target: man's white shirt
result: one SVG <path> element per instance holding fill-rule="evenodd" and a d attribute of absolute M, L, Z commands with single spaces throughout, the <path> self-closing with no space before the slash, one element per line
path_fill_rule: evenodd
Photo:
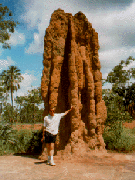
<path fill-rule="evenodd" d="M 64 113 L 55 113 L 54 116 L 49 115 L 44 117 L 44 127 L 46 127 L 46 131 L 54 135 L 58 134 L 58 130 L 61 118 L 66 114 Z"/>

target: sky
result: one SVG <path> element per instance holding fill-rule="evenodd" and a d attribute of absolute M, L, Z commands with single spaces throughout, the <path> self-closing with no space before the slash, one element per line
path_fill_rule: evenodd
<path fill-rule="evenodd" d="M 12 34 L 9 43 L 11 43 L 11 50 L 8 49 L 6 50 L 2 48 L 2 44 L 0 44 L 0 73 L 11 65 L 17 66 L 21 71 L 21 73 L 24 79 L 21 83 L 21 89 L 16 92 L 14 96 L 18 95 L 19 96 L 26 95 L 28 90 L 39 87 L 41 83 L 41 78 L 43 66 L 42 61 L 43 61 L 44 41 L 45 31 L 49 24 L 50 19 L 52 14 L 55 10 L 59 8 L 63 9 L 67 13 L 72 13 L 74 16 L 78 11 L 82 11 L 86 16 L 94 29 L 98 32 L 100 49 L 99 52 L 99 57 L 101 64 L 101 70 L 103 77 L 103 79 L 107 77 L 108 73 L 122 60 L 126 60 L 129 56 L 133 56 L 135 59 L 135 0 L 77 0 L 21 0 L 2 0 L 2 5 L 8 7 L 13 13 L 13 19 L 20 23 L 16 28 L 14 34 Z M 111 86 L 109 84 L 105 84 L 104 88 L 108 88 Z M 135 63 L 132 63 L 132 67 L 135 67 Z"/>

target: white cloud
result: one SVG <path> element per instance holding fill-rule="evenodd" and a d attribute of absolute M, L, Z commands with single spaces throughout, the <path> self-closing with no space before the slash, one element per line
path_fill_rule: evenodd
<path fill-rule="evenodd" d="M 46 28 L 49 26 L 49 22 L 51 17 L 51 15 L 53 12 L 55 10 L 59 8 L 63 9 L 66 11 L 64 12 L 69 12 L 73 11 L 70 5 L 69 5 L 65 2 L 60 1 L 62 0 L 49 0 L 43 1 L 45 0 L 40 0 L 38 1 L 34 0 L 30 2 L 29 1 L 29 5 L 27 5 L 26 9 L 26 13 L 21 17 L 24 19 L 28 26 L 28 28 L 36 28 L 38 31 L 38 33 L 34 33 L 33 36 L 33 40 L 31 44 L 30 43 L 29 47 L 24 51 L 29 54 L 39 53 L 43 53 L 44 47 L 44 37 Z M 30 8 L 27 8 L 28 7 Z"/>
<path fill-rule="evenodd" d="M 37 88 L 37 86 L 32 86 L 32 83 L 35 81 L 37 81 L 37 79 L 33 74 L 29 74 L 25 73 L 20 75 L 24 77 L 22 78 L 24 78 L 20 84 L 20 90 L 19 88 L 16 92 L 15 90 L 13 96 L 15 100 L 16 97 L 17 96 L 24 96 L 28 94 L 28 90 L 31 90 Z M 9 92 L 9 95 L 8 100 L 10 104 L 11 102 L 11 96 Z M 14 106 L 16 106 L 16 105 L 15 101 L 14 102 L 13 100 Z"/>
<path fill-rule="evenodd" d="M 24 78 L 20 84 L 20 88 L 22 88 L 18 90 L 16 94 L 18 96 L 23 96 L 28 93 L 27 92 L 27 91 L 33 89 L 32 84 L 33 82 L 37 80 L 37 79 L 34 75 L 25 73 L 26 74 L 22 74 L 22 75 Z"/>
<path fill-rule="evenodd" d="M 112 84 L 110 83 L 105 83 L 102 87 L 102 89 L 112 89 Z"/>
<path fill-rule="evenodd" d="M 101 63 L 101 67 L 104 68 L 112 68 L 118 64 L 121 60 L 125 60 L 130 56 L 132 55 L 135 56 L 135 47 L 131 48 L 131 49 L 123 47 L 123 48 L 108 50 L 100 52 L 99 51 L 99 56 Z"/>
<path fill-rule="evenodd" d="M 12 58 L 8 56 L 7 59 L 1 59 L 0 62 L 0 72 L 3 70 L 5 70 L 9 67 L 7 66 L 15 65 L 15 62 L 11 59 Z"/>
<path fill-rule="evenodd" d="M 129 70 L 131 68 L 135 68 L 135 61 L 132 61 L 129 65 L 124 67 L 123 70 Z"/>
<path fill-rule="evenodd" d="M 30 28 L 36 28 L 39 32 L 33 34 L 33 41 L 25 51 L 25 52 L 30 54 L 39 53 L 43 53 L 44 46 L 43 45 L 45 31 L 49 24 L 49 21 L 51 17 L 51 13 L 55 10 L 59 8 L 63 9 L 67 13 L 72 13 L 73 15 L 79 11 L 81 11 L 85 14 L 89 21 L 98 33 L 99 37 L 99 46 L 100 44 L 99 58 L 101 62 L 101 70 L 103 74 L 103 77 L 107 77 L 108 73 L 122 60 L 126 60 L 130 56 L 135 56 L 135 47 L 134 42 L 135 30 L 134 32 L 135 26 L 135 2 L 128 4 L 127 8 L 125 3 L 124 8 L 109 8 L 104 11 L 104 7 L 102 3 L 100 3 L 101 8 L 93 9 L 92 5 L 91 3 L 91 7 L 85 7 L 80 5 L 83 1 L 76 2 L 75 0 L 75 4 L 69 0 L 59 1 L 61 0 L 40 0 L 38 1 L 34 0 L 27 3 L 30 4 L 26 6 L 26 12 L 23 18 L 27 23 Z M 77 6 L 72 6 L 75 5 Z M 85 3 L 86 6 L 86 2 Z"/>
<path fill-rule="evenodd" d="M 106 79 L 108 75 L 108 73 L 104 73 L 102 76 L 102 79 Z"/>
<path fill-rule="evenodd" d="M 10 40 L 7 42 L 11 44 L 11 46 L 22 45 L 25 43 L 25 37 L 24 33 L 20 33 L 16 31 L 12 34 L 11 35 Z"/>
<path fill-rule="evenodd" d="M 25 52 L 29 54 L 39 53 L 43 53 L 43 38 L 42 40 L 43 35 L 42 34 L 44 33 L 38 34 L 40 33 L 34 33 L 34 41 L 29 45 L 28 49 L 25 49 Z"/>

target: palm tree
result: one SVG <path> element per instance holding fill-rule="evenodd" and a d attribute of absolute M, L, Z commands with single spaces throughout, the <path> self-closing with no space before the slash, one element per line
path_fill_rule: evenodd
<path fill-rule="evenodd" d="M 1 74 L 1 76 L 0 74 L 2 81 L 3 79 L 3 85 L 6 89 L 8 93 L 10 90 L 11 96 L 11 100 L 12 110 L 13 112 L 13 94 L 16 89 L 16 92 L 19 88 L 20 90 L 20 84 L 19 84 L 24 78 L 21 76 L 20 69 L 17 68 L 19 67 L 13 66 L 9 66 L 9 69 L 8 70 L 4 70 Z"/>

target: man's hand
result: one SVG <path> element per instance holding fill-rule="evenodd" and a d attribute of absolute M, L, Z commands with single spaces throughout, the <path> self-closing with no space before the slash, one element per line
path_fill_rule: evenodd
<path fill-rule="evenodd" d="M 41 140 L 42 144 L 44 140 L 44 136 Z"/>
<path fill-rule="evenodd" d="M 43 136 L 41 140 L 42 144 L 43 143 L 45 134 L 46 127 L 43 127 Z"/>
<path fill-rule="evenodd" d="M 71 109 L 70 110 L 74 109 L 73 108 L 72 104 L 71 106 Z"/>
<path fill-rule="evenodd" d="M 71 109 L 66 111 L 65 114 L 66 116 L 73 108 L 72 104 L 71 107 Z"/>

